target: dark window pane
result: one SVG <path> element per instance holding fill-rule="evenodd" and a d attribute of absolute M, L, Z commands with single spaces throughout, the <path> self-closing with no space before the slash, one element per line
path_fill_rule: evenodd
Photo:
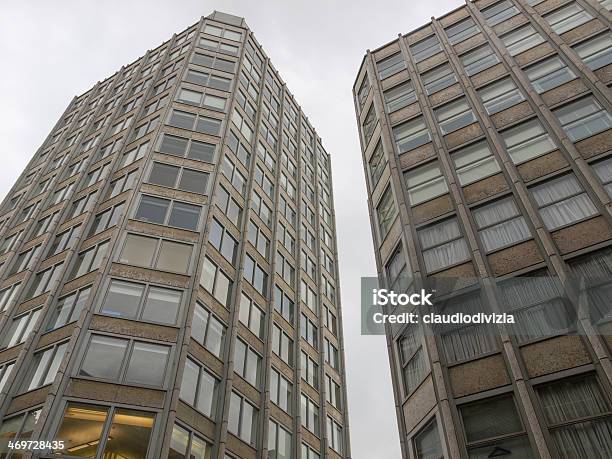
<path fill-rule="evenodd" d="M 121 366 L 127 345 L 127 340 L 113 338 L 102 336 L 92 336 L 90 343 L 85 359 L 80 371 L 80 375 L 114 380 L 118 379 Z"/>
<path fill-rule="evenodd" d="M 192 141 L 187 157 L 193 159 L 205 162 L 212 163 L 214 162 L 214 155 L 215 145 L 196 141 Z"/>
<path fill-rule="evenodd" d="M 163 186 L 172 187 L 172 189 L 175 185 L 179 170 L 179 167 L 171 166 L 166 164 L 158 163 L 154 163 L 154 164 L 149 177 L 149 182 L 152 183 Z"/>
<path fill-rule="evenodd" d="M 170 120 L 169 124 L 176 127 L 192 130 L 196 116 L 193 114 L 187 113 L 185 112 L 173 111 Z"/>
<path fill-rule="evenodd" d="M 184 156 L 187 146 L 188 140 L 183 138 L 178 137 L 165 134 L 159 149 L 159 151 L 165 153 L 178 156 Z"/>
<path fill-rule="evenodd" d="M 148 222 L 160 224 L 164 223 L 169 205 L 169 200 L 164 199 L 151 196 L 143 195 L 135 217 L 136 219 Z"/>
<path fill-rule="evenodd" d="M 161 323 L 171 324 L 175 324 L 177 319 L 181 298 L 181 292 L 164 288 L 156 287 L 151 287 L 146 298 L 142 316 L 143 320 L 148 320 Z"/>
<path fill-rule="evenodd" d="M 202 133 L 214 135 L 218 135 L 221 123 L 220 120 L 209 118 L 199 117 L 197 121 L 195 130 Z"/>
<path fill-rule="evenodd" d="M 207 173 L 189 169 L 184 169 L 179 183 L 178 188 L 182 190 L 194 192 L 202 194 L 206 193 L 208 179 L 209 175 Z"/>
<path fill-rule="evenodd" d="M 179 202 L 175 202 L 173 206 L 168 224 L 168 225 L 196 231 L 201 210 L 200 206 Z"/>
<path fill-rule="evenodd" d="M 135 318 L 137 314 L 138 306 L 144 290 L 143 285 L 127 282 L 113 280 L 110 284 L 108 293 L 100 311 L 101 313 L 126 318 Z"/>
<path fill-rule="evenodd" d="M 149 343 L 138 342 L 134 344 L 126 376 L 126 382 L 158 386 L 162 386 L 168 357 L 168 347 Z"/>

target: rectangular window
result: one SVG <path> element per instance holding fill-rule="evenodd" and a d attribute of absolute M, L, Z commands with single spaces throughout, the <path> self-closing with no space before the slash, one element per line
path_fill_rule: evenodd
<path fill-rule="evenodd" d="M 456 83 L 458 79 L 448 63 L 445 63 L 421 75 L 426 94 L 430 95 L 448 87 Z"/>
<path fill-rule="evenodd" d="M 189 269 L 193 247 L 191 244 L 181 243 L 169 240 L 150 237 L 130 233 L 127 236 L 118 261 L 124 263 L 156 269 L 186 274 Z"/>
<path fill-rule="evenodd" d="M 227 191 L 223 186 L 219 186 L 218 191 L 216 198 L 215 204 L 227 217 L 237 228 L 240 227 L 241 218 L 242 214 L 242 209 L 238 203 Z"/>
<path fill-rule="evenodd" d="M 612 33 L 608 31 L 577 44 L 572 47 L 587 66 L 592 70 L 596 70 L 612 63 Z"/>
<path fill-rule="evenodd" d="M 412 55 L 415 62 L 416 63 L 420 62 L 442 50 L 438 39 L 436 35 L 432 35 L 420 41 L 409 46 Z"/>
<path fill-rule="evenodd" d="M 102 335 L 92 335 L 89 341 L 86 352 L 79 370 L 79 376 L 112 381 L 123 383 L 160 387 L 164 385 L 165 375 L 170 352 L 169 346 L 140 341 L 131 340 Z"/>
<path fill-rule="evenodd" d="M 166 199 L 148 195 L 142 195 L 139 205 L 134 216 L 135 219 L 151 223 L 179 228 L 193 231 L 197 231 L 201 211 L 201 207 L 196 205 L 177 201 L 173 201 Z"/>
<path fill-rule="evenodd" d="M 303 394 L 300 394 L 300 406 L 301 424 L 316 435 L 319 435 L 320 431 L 319 412 L 319 406 L 313 402 L 310 398 Z"/>
<path fill-rule="evenodd" d="M 91 290 L 91 286 L 87 286 L 60 298 L 52 311 L 46 330 L 49 331 L 60 327 L 68 323 L 77 321 L 89 297 Z"/>
<path fill-rule="evenodd" d="M 538 119 L 533 119 L 502 132 L 501 135 L 512 161 L 517 165 L 545 154 L 556 149 L 556 146 Z"/>
<path fill-rule="evenodd" d="M 453 132 L 466 126 L 476 121 L 476 118 L 465 97 L 458 100 L 445 105 L 439 108 L 435 109 L 435 114 L 440 128 L 443 135 Z"/>
<path fill-rule="evenodd" d="M 540 94 L 557 87 L 569 81 L 573 80 L 576 76 L 573 71 L 569 69 L 559 56 L 553 56 L 527 68 L 524 70 L 535 91 Z"/>
<path fill-rule="evenodd" d="M 339 360 L 339 355 L 338 350 L 335 345 L 333 345 L 327 337 L 324 340 L 324 361 L 336 370 L 339 370 L 340 363 Z"/>
<path fill-rule="evenodd" d="M 318 390 L 319 372 L 319 367 L 315 360 L 310 357 L 306 352 L 302 350 L 300 356 L 301 354 L 301 376 L 303 380 L 304 380 L 314 388 Z"/>
<path fill-rule="evenodd" d="M 236 342 L 234 358 L 234 371 L 253 386 L 259 387 L 261 372 L 261 356 L 253 349 L 240 339 L 237 339 Z"/>
<path fill-rule="evenodd" d="M 387 163 L 382 144 L 382 141 L 379 141 L 374 150 L 368 164 L 370 173 L 371 183 L 372 187 L 375 187 L 382 174 Z"/>
<path fill-rule="evenodd" d="M 293 384 L 286 378 L 279 371 L 272 367 L 270 370 L 270 400 L 284 411 L 290 415 L 292 411 L 292 402 Z"/>
<path fill-rule="evenodd" d="M 269 459 L 292 459 L 292 434 L 279 423 L 275 422 L 271 419 L 269 420 L 268 447 Z"/>
<path fill-rule="evenodd" d="M 326 374 L 325 376 L 326 396 L 326 401 L 336 408 L 336 409 L 341 410 L 342 402 L 342 394 L 340 386 L 330 375 Z"/>
<path fill-rule="evenodd" d="M 158 162 L 154 162 L 148 177 L 147 181 L 153 184 L 170 188 L 175 188 L 190 192 L 201 194 L 206 194 L 209 173 L 180 167 Z"/>
<path fill-rule="evenodd" d="M 107 315 L 134 320 L 139 320 L 171 325 L 175 325 L 178 321 L 182 296 L 181 291 L 153 285 L 149 285 L 112 279 L 109 284 L 105 298 L 100 307 L 99 313 Z"/>
<path fill-rule="evenodd" d="M 215 145 L 172 135 L 164 134 L 161 142 L 158 148 L 159 152 L 175 156 L 182 157 L 213 164 L 215 156 Z"/>
<path fill-rule="evenodd" d="M 207 86 L 216 89 L 224 91 L 229 91 L 231 86 L 231 79 L 203 72 L 197 71 L 192 69 L 188 69 L 187 74 L 184 81 L 186 81 L 203 86 Z"/>
<path fill-rule="evenodd" d="M 227 326 L 215 316 L 197 300 L 195 308 L 191 330 L 191 337 L 197 342 L 217 357 L 221 358 L 223 352 Z"/>
<path fill-rule="evenodd" d="M 513 394 L 509 394 L 491 399 L 487 399 L 459 406 L 459 410 L 463 423 L 465 436 L 467 441 L 468 453 L 474 457 L 488 457 L 502 449 L 510 451 L 518 457 L 532 457 L 531 447 L 515 405 Z"/>
<path fill-rule="evenodd" d="M 533 26 L 529 25 L 526 25 L 505 34 L 500 37 L 504 45 L 507 49 L 511 56 L 515 56 L 536 46 L 544 42 L 544 38 L 537 32 Z"/>
<path fill-rule="evenodd" d="M 71 279 L 81 276 L 85 274 L 99 269 L 103 259 L 105 257 L 109 241 L 107 240 L 85 250 L 78 254 L 77 259 L 70 276 L 68 277 Z"/>
<path fill-rule="evenodd" d="M 264 311 L 250 298 L 243 292 L 241 292 L 241 296 L 239 314 L 239 320 L 256 336 L 261 339 L 264 337 L 265 315 Z"/>
<path fill-rule="evenodd" d="M 63 262 L 62 262 L 36 274 L 32 283 L 26 294 L 24 299 L 29 299 L 38 296 L 51 290 L 61 278 L 63 266 Z"/>
<path fill-rule="evenodd" d="M 247 443 L 255 445 L 257 441 L 258 409 L 242 396 L 235 392 L 231 392 L 228 420 L 228 431 L 239 437 Z"/>
<path fill-rule="evenodd" d="M 380 243 L 385 238 L 393 223 L 397 214 L 397 210 L 394 203 L 393 194 L 390 185 L 383 194 L 379 203 L 376 209 L 379 231 Z"/>
<path fill-rule="evenodd" d="M 221 120 L 214 118 L 207 117 L 173 109 L 168 124 L 174 127 L 190 130 L 194 130 L 204 134 L 215 135 L 219 135 L 221 123 Z"/>
<path fill-rule="evenodd" d="M 341 454 L 343 453 L 343 429 L 341 425 L 328 416 L 326 424 L 327 436 L 327 443 L 329 447 Z"/>
<path fill-rule="evenodd" d="M 612 418 L 610 414 L 610 408 L 607 398 L 597 380 L 595 374 L 589 373 L 575 377 L 563 379 L 536 387 L 536 392 L 540 401 L 553 441 L 561 455 L 567 457 L 607 457 L 612 449 L 612 438 L 609 433 L 612 426 Z"/>
<path fill-rule="evenodd" d="M 404 383 L 405 396 L 409 396 L 420 384 L 427 374 L 428 369 L 428 365 L 422 345 L 422 332 L 418 324 L 413 324 L 404 330 L 398 342 L 400 360 L 402 367 L 402 379 Z"/>
<path fill-rule="evenodd" d="M 170 447 L 168 457 L 176 459 L 183 458 L 190 458 L 207 459 L 211 458 L 213 445 L 209 442 L 192 433 L 175 423 L 173 426 L 170 443 Z"/>
<path fill-rule="evenodd" d="M 204 261 L 199 283 L 207 291 L 225 307 L 228 307 L 229 296 L 231 292 L 232 282 L 230 278 L 213 262 L 207 257 L 206 257 Z"/>
<path fill-rule="evenodd" d="M 272 333 L 272 349 L 277 356 L 278 356 L 286 363 L 290 366 L 293 366 L 293 341 L 289 335 L 274 322 Z"/>
<path fill-rule="evenodd" d="M 279 287 L 275 284 L 274 301 L 274 309 L 289 323 L 293 324 L 294 314 L 294 301 Z"/>
<path fill-rule="evenodd" d="M 412 281 L 411 277 L 412 275 L 401 245 L 399 245 L 395 250 L 385 266 L 385 272 L 388 288 L 395 292 L 406 292 Z"/>
<path fill-rule="evenodd" d="M 545 14 L 543 17 L 549 24 L 554 32 L 560 35 L 574 28 L 591 20 L 593 17 L 575 2 L 572 2 L 552 12 Z"/>
<path fill-rule="evenodd" d="M 237 250 L 238 242 L 220 222 L 214 217 L 211 222 L 209 237 L 209 241 L 227 261 L 234 264 Z"/>
<path fill-rule="evenodd" d="M 496 159 L 492 153 L 486 141 L 482 141 L 461 149 L 451 154 L 451 158 L 453 161 L 460 184 L 464 186 L 495 174 L 501 170 L 499 165 Z"/>
<path fill-rule="evenodd" d="M 383 92 L 388 113 L 391 113 L 409 105 L 417 100 L 413 85 L 411 81 L 407 81 L 387 90 Z"/>
<path fill-rule="evenodd" d="M 393 127 L 393 133 L 399 155 L 401 154 L 418 147 L 431 141 L 431 136 L 423 117 L 418 117 L 413 120 L 403 123 L 397 126 Z"/>
<path fill-rule="evenodd" d="M 243 274 L 245 279 L 254 287 L 256 291 L 265 296 L 267 287 L 268 279 L 268 275 L 264 269 L 248 254 L 247 254 L 245 258 L 244 266 L 244 270 Z"/>
<path fill-rule="evenodd" d="M 308 318 L 304 313 L 302 313 L 300 323 L 300 332 L 301 338 L 311 345 L 314 349 L 318 349 L 318 328 L 315 323 Z"/>
<path fill-rule="evenodd" d="M 373 104 L 372 104 L 364 120 L 362 128 L 363 135 L 364 141 L 364 145 L 368 145 L 370 141 L 375 128 L 377 123 L 376 115 Z"/>
<path fill-rule="evenodd" d="M 368 96 L 370 87 L 367 74 L 366 74 L 358 91 L 357 97 L 359 104 L 360 109 L 362 109 Z"/>
<path fill-rule="evenodd" d="M 422 247 L 424 260 L 428 274 L 429 273 L 469 260 L 470 256 L 469 250 L 460 230 L 457 218 L 455 217 L 418 230 L 418 236 Z"/>
<path fill-rule="evenodd" d="M 575 142 L 594 135 L 612 127 L 612 118 L 605 108 L 604 109 L 593 96 L 589 96 L 566 105 L 553 111 L 563 128 L 571 140 Z"/>
<path fill-rule="evenodd" d="M 431 421 L 416 434 L 413 439 L 413 443 L 416 459 L 438 458 L 442 458 L 443 454 L 435 416 Z"/>
<path fill-rule="evenodd" d="M 491 115 L 502 111 L 519 103 L 525 99 L 522 93 L 511 78 L 507 77 L 486 86 L 477 90 L 479 96 L 488 114 Z"/>
<path fill-rule="evenodd" d="M 376 63 L 379 77 L 382 80 L 401 71 L 405 69 L 405 63 L 401 54 L 402 53 L 397 53 Z"/>
<path fill-rule="evenodd" d="M 467 75 L 472 76 L 479 72 L 491 67 L 499 62 L 500 62 L 498 57 L 494 52 L 490 45 L 486 44 L 464 54 L 460 56 L 460 60 L 465 69 Z"/>
<path fill-rule="evenodd" d="M 179 395 L 180 399 L 197 409 L 200 412 L 209 417 L 213 418 L 216 411 L 218 384 L 217 378 L 209 371 L 205 367 L 188 357 L 186 360 L 181 383 Z"/>
<path fill-rule="evenodd" d="M 116 225 L 118 222 L 123 212 L 125 203 L 123 202 L 98 213 L 95 217 L 89 231 L 88 230 L 87 237 L 92 236 L 106 230 L 107 229 Z"/>
<path fill-rule="evenodd" d="M 62 362 L 65 353 L 68 346 L 68 342 L 65 342 L 46 349 L 35 352 L 33 356 L 30 366 L 21 386 L 21 391 L 26 392 L 53 383 L 57 374 L 59 367 Z"/>
<path fill-rule="evenodd" d="M 503 0 L 499 2 L 482 10 L 482 13 L 486 19 L 487 24 L 491 27 L 508 19 L 520 13 L 515 5 L 508 0 Z"/>
<path fill-rule="evenodd" d="M 478 233 L 487 252 L 488 253 L 523 241 L 531 238 L 531 233 L 513 198 L 509 197 L 478 208 L 473 210 L 473 215 L 478 228 Z"/>
<path fill-rule="evenodd" d="M 601 181 L 608 195 L 612 197 L 612 158 L 608 158 L 608 159 L 598 162 L 592 165 L 593 169 L 598 177 Z"/>
<path fill-rule="evenodd" d="M 548 230 L 552 231 L 592 216 L 598 213 L 597 209 L 576 178 L 573 174 L 568 174 L 545 182 L 530 189 L 533 196 L 538 205 L 540 214 Z"/>
<path fill-rule="evenodd" d="M 413 206 L 442 195 L 448 192 L 448 187 L 439 166 L 438 162 L 435 161 L 413 169 L 404 173 L 404 177 L 406 184 L 411 205 Z"/>
<path fill-rule="evenodd" d="M 472 18 L 466 18 L 452 25 L 445 28 L 446 33 L 451 44 L 456 44 L 469 38 L 479 33 L 480 31 L 479 27 L 477 26 Z"/>

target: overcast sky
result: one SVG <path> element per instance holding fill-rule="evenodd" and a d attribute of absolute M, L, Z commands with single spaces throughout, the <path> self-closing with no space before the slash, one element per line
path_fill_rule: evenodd
<path fill-rule="evenodd" d="M 243 17 L 320 135 L 332 161 L 339 252 L 352 451 L 354 459 L 391 459 L 400 457 L 399 441 L 384 337 L 360 336 L 359 277 L 376 274 L 367 208 L 365 186 L 351 88 L 366 48 L 373 49 L 429 21 L 431 16 L 440 16 L 463 3 L 459 0 L 370 0 L 272 0 L 164 1 L 160 0 L 50 1 L 21 0 L 2 2 L 0 8 L 0 53 L 5 64 L 0 76 L 0 158 L 0 200 L 5 195 L 73 97 L 137 58 L 215 9 Z"/>

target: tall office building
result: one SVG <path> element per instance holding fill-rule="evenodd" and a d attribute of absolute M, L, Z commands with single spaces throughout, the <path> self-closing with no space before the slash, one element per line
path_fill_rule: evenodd
<path fill-rule="evenodd" d="M 365 55 L 354 86 L 354 101 L 358 120 L 379 278 L 389 287 L 403 290 L 408 284 L 436 289 L 439 313 L 500 311 L 510 307 L 518 323 L 513 327 L 388 325 L 386 331 L 403 455 L 407 458 L 612 458 L 611 347 L 612 213 L 612 94 L 607 86 L 612 80 L 611 1 L 577 0 L 476 0 L 461 7 Z"/>
<path fill-rule="evenodd" d="M 344 377 L 342 333 L 330 160 L 313 128 L 242 19 L 215 11 L 72 101 L 1 206 L 0 438 L 4 445 L 2 457 L 24 457 L 6 446 L 8 440 L 58 440 L 33 457 L 138 458 L 299 458 L 350 458 Z"/>

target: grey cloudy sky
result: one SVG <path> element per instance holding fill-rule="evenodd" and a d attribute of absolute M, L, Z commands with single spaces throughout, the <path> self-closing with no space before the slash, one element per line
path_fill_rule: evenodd
<path fill-rule="evenodd" d="M 0 7 L 0 53 L 5 64 L 0 76 L 0 200 L 5 195 L 74 95 L 82 93 L 101 80 L 215 9 L 244 17 L 275 66 L 320 135 L 332 160 L 340 265 L 352 447 L 354 459 L 400 458 L 399 441 L 384 337 L 361 337 L 359 319 L 359 277 L 376 274 L 366 202 L 365 184 L 351 92 L 353 81 L 366 49 L 373 49 L 427 22 L 431 16 L 439 16 L 459 6 L 461 0 L 351 0 L 211 0 L 207 1 L 119 0 L 93 1 L 78 0 L 3 1 Z"/>

